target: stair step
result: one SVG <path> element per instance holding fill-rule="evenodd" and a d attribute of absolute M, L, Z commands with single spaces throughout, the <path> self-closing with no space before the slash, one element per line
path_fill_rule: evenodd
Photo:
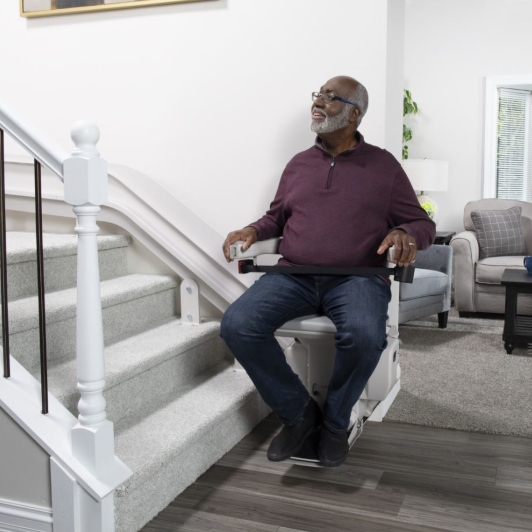
<path fill-rule="evenodd" d="M 106 367 L 106 384 L 104 393 L 107 403 L 107 414 L 109 419 L 115 423 L 125 417 L 145 412 L 152 404 L 159 403 L 162 397 L 172 394 L 177 397 L 201 381 L 201 374 L 213 366 L 231 362 L 232 358 L 224 343 L 219 337 L 219 321 L 207 321 L 198 325 L 182 324 L 180 320 L 174 318 L 169 322 L 110 345 L 105 349 Z M 49 367 L 48 375 L 50 392 L 67 408 L 76 416 L 79 393 L 76 386 L 76 360 L 69 360 Z"/>
<path fill-rule="evenodd" d="M 162 275 L 133 274 L 100 282 L 104 334 L 104 340 L 106 344 L 147 329 L 176 315 L 176 288 L 179 281 L 174 277 Z M 45 294 L 46 316 L 47 352 L 50 361 L 71 357 L 75 354 L 76 310 L 76 288 Z M 36 296 L 13 301 L 9 306 L 10 344 L 10 353 L 32 374 L 38 369 L 39 355 L 38 301 Z"/>
<path fill-rule="evenodd" d="M 198 325 L 182 324 L 178 317 L 178 279 L 172 276 L 127 274 L 127 251 L 132 239 L 122 236 L 100 236 L 98 240 L 106 367 L 106 384 L 104 392 L 108 417 L 115 425 L 116 455 L 133 470 L 133 475 L 117 492 L 115 498 L 116 532 L 136 532 L 149 521 L 253 429 L 270 412 L 246 373 L 233 370 L 232 357 L 220 336 L 218 320 L 205 321 Z M 72 235 L 56 235 L 44 234 L 49 390 L 76 416 L 79 398 L 75 363 L 77 237 Z M 36 295 L 36 253 L 33 233 L 8 233 L 8 250 L 10 351 L 30 372 L 39 375 L 38 301 Z"/>
<path fill-rule="evenodd" d="M 8 232 L 6 236 L 8 284 L 8 299 L 12 301 L 32 295 L 37 293 L 36 239 L 35 233 L 17 232 Z M 76 286 L 77 274 L 77 235 L 53 234 L 43 233 L 43 246 L 45 287 L 46 293 Z M 127 250 L 132 240 L 129 236 L 115 235 L 104 235 L 97 237 L 99 256 L 100 279 L 105 280 L 127 274 Z"/>
<path fill-rule="evenodd" d="M 221 371 L 214 368 L 204 373 L 204 381 L 185 394 L 162 406 L 143 419 L 132 418 L 128 426 L 117 427 L 116 442 L 116 455 L 135 472 L 132 476 L 117 492 L 115 500 L 117 520 L 117 532 L 135 532 L 169 504 L 180 493 L 243 438 L 259 422 L 270 412 L 259 396 L 249 377 L 244 373 L 230 367 Z"/>

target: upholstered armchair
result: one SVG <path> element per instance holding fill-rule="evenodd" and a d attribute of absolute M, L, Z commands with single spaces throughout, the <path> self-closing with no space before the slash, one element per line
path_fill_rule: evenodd
<path fill-rule="evenodd" d="M 473 313 L 486 313 L 505 314 L 505 287 L 500 284 L 502 274 L 506 268 L 523 269 L 523 256 L 532 254 L 532 203 L 514 200 L 484 199 L 477 201 L 469 202 L 464 209 L 464 231 L 456 235 L 451 242 L 454 253 L 455 290 L 454 294 L 455 306 L 462 317 Z M 520 225 L 522 229 L 521 244 L 514 242 L 517 232 L 512 228 L 506 229 L 504 223 L 487 222 L 481 234 L 477 234 L 478 225 L 478 217 L 487 211 L 507 211 L 514 207 L 521 207 Z M 489 227 L 497 231 L 496 245 L 511 243 L 507 254 L 497 254 L 486 257 L 481 245 L 489 245 Z M 532 315 L 532 296 L 524 294 L 518 298 L 518 313 Z M 477 223 L 473 223 L 472 212 Z"/>
<path fill-rule="evenodd" d="M 432 245 L 428 250 L 418 251 L 416 258 L 413 284 L 401 283 L 399 302 L 399 324 L 437 314 L 439 327 L 444 329 L 447 325 L 448 315 L 451 304 L 452 263 L 453 250 L 450 246 L 440 245 Z"/>

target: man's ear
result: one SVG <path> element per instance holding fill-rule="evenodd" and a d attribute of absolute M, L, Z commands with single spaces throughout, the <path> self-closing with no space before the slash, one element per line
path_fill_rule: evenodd
<path fill-rule="evenodd" d="M 358 107 L 353 107 L 353 109 L 350 115 L 350 117 L 349 119 L 351 123 L 356 122 L 358 118 L 360 115 L 360 109 L 359 111 Z"/>

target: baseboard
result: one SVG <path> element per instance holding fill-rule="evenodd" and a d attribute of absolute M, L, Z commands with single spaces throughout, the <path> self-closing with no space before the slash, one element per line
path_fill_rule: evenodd
<path fill-rule="evenodd" d="M 0 532 L 53 532 L 52 521 L 52 509 L 12 501 L 0 498 Z"/>

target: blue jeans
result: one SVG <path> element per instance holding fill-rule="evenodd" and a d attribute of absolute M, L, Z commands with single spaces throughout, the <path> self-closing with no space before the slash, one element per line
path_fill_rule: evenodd
<path fill-rule="evenodd" d="M 324 408 L 324 423 L 332 432 L 344 432 L 348 427 L 351 411 L 374 370 L 387 343 L 386 334 L 387 309 L 391 294 L 388 284 L 379 277 L 265 274 L 225 311 L 221 326 L 221 336 L 235 357 L 245 369 L 264 400 L 279 417 L 284 424 L 290 425 L 299 421 L 310 399 L 308 391 L 289 365 L 281 348 L 274 336 L 274 332 L 287 321 L 310 314 L 323 314 L 330 318 L 336 327 L 335 339 L 336 351 L 334 367 Z"/>

